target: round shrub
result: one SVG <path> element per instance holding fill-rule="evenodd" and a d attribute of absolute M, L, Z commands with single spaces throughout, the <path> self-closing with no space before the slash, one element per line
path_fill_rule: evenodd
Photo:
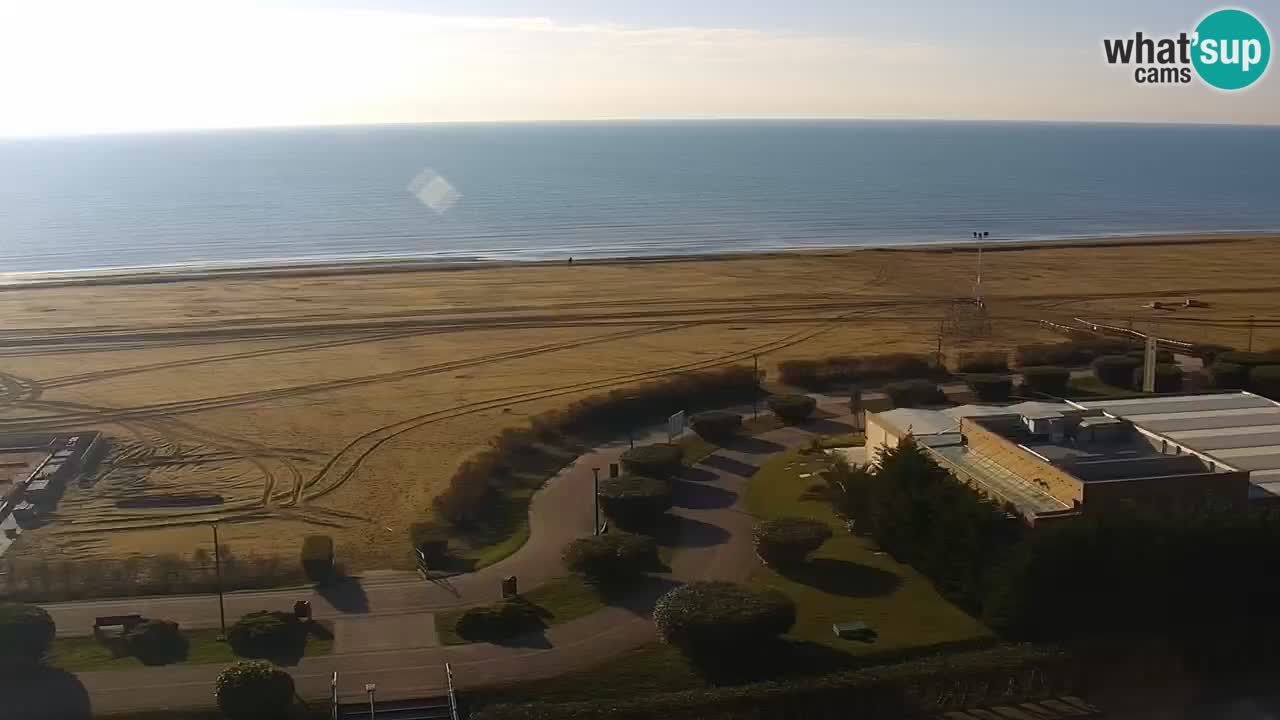
<path fill-rule="evenodd" d="M 776 568 L 792 568 L 802 565 L 811 553 L 815 551 L 825 542 L 832 537 L 832 531 L 828 523 L 806 518 L 783 518 L 758 522 L 753 528 L 753 539 L 757 554 L 766 564 Z"/>
<path fill-rule="evenodd" d="M 181 660 L 186 654 L 187 644 L 177 623 L 164 620 L 148 620 L 131 627 L 123 637 L 127 651 L 146 665 L 163 665 Z"/>
<path fill-rule="evenodd" d="M 0 603 L 0 658 L 38 661 L 42 659 L 50 648 L 56 632 L 54 621 L 47 611 L 38 606 L 19 603 Z"/>
<path fill-rule="evenodd" d="M 1157 364 L 1155 370 L 1155 392 L 1161 393 L 1168 392 L 1176 392 L 1181 389 L 1184 376 L 1181 366 L 1174 364 Z M 1140 367 L 1134 370 L 1132 380 L 1134 388 L 1142 389 L 1144 377 L 1144 368 Z"/>
<path fill-rule="evenodd" d="M 669 591 L 657 601 L 653 615 L 662 640 L 685 650 L 721 652 L 749 649 L 790 630 L 796 619 L 796 606 L 790 598 L 776 590 L 757 590 L 727 582 L 696 582 Z"/>
<path fill-rule="evenodd" d="M 1248 381 L 1248 368 L 1238 364 L 1218 360 L 1209 367 L 1209 371 L 1213 384 L 1217 388 L 1235 390 L 1243 389 Z"/>
<path fill-rule="evenodd" d="M 240 661 L 224 669 L 217 678 L 215 684 L 215 696 L 218 707 L 230 720 L 255 720 L 261 718 L 283 718 L 287 713 L 294 695 L 294 681 L 289 674 L 262 660 Z"/>
<path fill-rule="evenodd" d="M 622 532 L 612 532 L 605 534 L 578 539 L 568 543 L 563 552 L 563 560 L 568 570 L 583 576 L 591 582 L 602 585 L 620 584 L 635 578 L 658 565 L 657 543 L 650 537 Z"/>
<path fill-rule="evenodd" d="M 1265 365 L 1253 368 L 1249 373 L 1248 387 L 1252 391 L 1272 399 L 1280 399 L 1280 365 Z"/>
<path fill-rule="evenodd" d="M 321 583 L 331 581 L 335 575 L 334 544 L 332 537 L 325 535 L 309 535 L 304 538 L 301 550 L 301 562 L 305 575 L 313 582 Z"/>
<path fill-rule="evenodd" d="M 471 642 L 492 642 L 505 640 L 523 633 L 536 631 L 545 625 L 536 607 L 516 599 L 489 606 L 474 607 L 467 610 L 460 616 L 455 625 L 455 632 L 464 639 Z"/>
<path fill-rule="evenodd" d="M 691 427 L 698 435 L 710 441 L 715 442 L 727 439 L 737 432 L 742 427 L 742 417 L 735 413 L 724 411 L 708 411 L 694 414 L 690 420 Z"/>
<path fill-rule="evenodd" d="M 790 423 L 800 423 L 810 418 L 815 410 L 817 404 L 815 399 L 807 395 L 799 394 L 770 395 L 766 402 L 772 412 L 785 422 Z"/>
<path fill-rule="evenodd" d="M 977 399 L 983 402 L 1003 402 L 1011 399 L 1013 388 L 1012 378 L 1006 375 L 990 374 L 975 374 L 965 376 L 965 380 Z"/>
<path fill-rule="evenodd" d="M 626 471 L 633 474 L 659 478 L 666 477 L 678 471 L 681 467 L 683 459 L 683 449 L 676 445 L 665 443 L 637 446 L 624 452 L 621 457 L 621 464 Z"/>
<path fill-rule="evenodd" d="M 1101 382 L 1115 387 L 1132 388 L 1133 372 L 1142 364 L 1140 359 L 1126 355 L 1105 355 L 1095 359 L 1092 366 L 1095 375 Z"/>
<path fill-rule="evenodd" d="M 934 383 L 924 379 L 912 379 L 886 384 L 883 389 L 885 393 L 889 396 L 895 407 L 915 407 L 925 405 L 936 405 L 946 403 L 945 393 Z"/>
<path fill-rule="evenodd" d="M 672 491 L 667 481 L 656 478 L 632 475 L 623 475 L 618 477 L 602 480 L 599 485 L 599 500 L 601 508 L 609 519 L 620 528 L 626 530 L 651 530 L 661 517 L 672 505 Z"/>
<path fill-rule="evenodd" d="M 274 611 L 261 611 L 244 615 L 228 629 L 227 640 L 238 656 L 256 658 L 267 658 L 285 656 L 295 653 L 304 639 L 305 629 L 293 613 Z"/>
<path fill-rule="evenodd" d="M 1022 369 L 1023 382 L 1026 387 L 1036 392 L 1058 397 L 1066 394 L 1070 378 L 1070 371 L 1065 368 L 1053 366 L 1035 366 Z"/>

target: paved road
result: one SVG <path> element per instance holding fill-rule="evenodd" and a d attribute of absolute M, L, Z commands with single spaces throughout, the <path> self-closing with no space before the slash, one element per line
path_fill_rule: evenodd
<path fill-rule="evenodd" d="M 430 610 L 489 602 L 500 597 L 500 577 L 517 574 L 526 590 L 563 574 L 558 553 L 566 541 L 592 531 L 591 469 L 616 461 L 626 442 L 609 445 L 587 453 L 555 477 L 535 496 L 530 512 L 531 538 L 521 550 L 492 567 L 436 585 L 395 574 L 369 576 L 350 597 L 311 595 L 318 617 L 334 618 L 339 644 L 333 656 L 303 659 L 291 670 L 303 698 L 326 699 L 333 671 L 339 673 L 341 694 L 358 699 L 366 682 L 377 682 L 379 696 L 388 699 L 438 693 L 444 686 L 444 662 L 452 663 L 457 684 L 463 688 L 557 676 L 590 666 L 654 639 L 650 612 L 655 599 L 672 586 L 697 579 L 745 579 L 757 565 L 751 542 L 752 517 L 745 511 L 745 482 L 765 458 L 786 448 L 801 446 L 816 433 L 848 431 L 836 417 L 805 428 L 784 428 L 741 440 L 712 454 L 677 480 L 673 513 L 679 518 L 679 550 L 668 574 L 655 576 L 644 590 L 600 612 L 505 646 L 482 644 L 440 647 L 433 635 Z M 222 667 L 194 665 L 83 673 L 77 675 L 96 713 L 206 705 L 212 702 L 212 682 Z M 127 609 L 178 620 L 189 627 L 216 625 L 216 599 L 202 596 L 117 601 L 49 605 L 63 633 L 91 625 L 95 615 Z M 228 594 L 228 617 L 270 607 L 285 608 L 300 596 L 296 590 Z M 58 718 L 75 715 L 60 708 Z M 0 720 L 5 720 L 5 706 L 0 705 Z"/>

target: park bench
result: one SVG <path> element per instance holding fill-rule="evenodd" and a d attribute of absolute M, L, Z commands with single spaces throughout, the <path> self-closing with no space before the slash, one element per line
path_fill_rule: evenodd
<path fill-rule="evenodd" d="M 139 614 L 135 614 L 100 616 L 96 617 L 93 628 L 94 637 L 99 637 L 107 631 L 118 628 L 120 636 L 124 634 L 133 627 L 145 621 L 145 618 Z"/>
<path fill-rule="evenodd" d="M 877 634 L 866 622 L 846 622 L 833 624 L 832 629 L 836 637 L 843 639 L 857 640 L 867 642 L 871 642 L 876 638 Z"/>

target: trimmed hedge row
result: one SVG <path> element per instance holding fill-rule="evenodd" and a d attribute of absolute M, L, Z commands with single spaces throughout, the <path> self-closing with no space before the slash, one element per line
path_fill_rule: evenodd
<path fill-rule="evenodd" d="M 667 480 L 635 475 L 624 475 L 603 480 L 599 484 L 599 501 L 602 510 L 612 523 L 625 530 L 643 531 L 652 530 L 663 515 L 672 506 L 672 489 Z"/>
<path fill-rule="evenodd" d="M 566 568 L 596 585 L 605 586 L 624 583 L 658 567 L 659 563 L 657 544 L 652 537 L 622 532 L 611 532 L 606 534 L 587 537 L 572 541 L 565 548 L 562 555 Z"/>
<path fill-rule="evenodd" d="M 804 422 L 812 416 L 816 408 L 817 403 L 815 399 L 807 395 L 799 394 L 781 394 L 769 396 L 766 401 L 769 408 L 778 418 L 787 423 L 796 424 Z"/>
<path fill-rule="evenodd" d="M 1070 371 L 1066 368 L 1050 366 L 1022 367 L 1023 383 L 1027 388 L 1036 392 L 1058 397 L 1066 395 L 1070 379 Z"/>
<path fill-rule="evenodd" d="M 985 374 L 1001 374 L 1009 372 L 1008 354 L 1003 351 L 960 352 L 954 364 L 956 371 L 960 373 Z"/>
<path fill-rule="evenodd" d="M 1249 367 L 1221 360 L 1216 360 L 1208 369 L 1214 386 L 1221 389 L 1236 390 L 1243 389 L 1248 382 Z"/>
<path fill-rule="evenodd" d="M 433 510 L 451 525 L 464 527 L 477 525 L 502 505 L 494 500 L 497 489 L 509 474 L 510 457 L 532 451 L 538 442 L 554 440 L 565 436 L 592 435 L 619 430 L 693 406 L 718 404 L 754 398 L 759 392 L 759 377 L 751 366 L 732 366 L 723 368 L 678 374 L 665 379 L 616 390 L 575 401 L 563 410 L 550 411 L 533 417 L 528 428 L 506 430 L 492 441 L 490 448 L 467 459 L 453 474 L 446 489 L 433 500 Z"/>
<path fill-rule="evenodd" d="M 656 444 L 638 446 L 624 451 L 620 460 L 623 469 L 629 473 L 651 477 L 662 478 L 676 473 L 681 468 L 683 460 L 683 449 L 677 445 L 666 443 L 654 443 Z"/>
<path fill-rule="evenodd" d="M 755 523 L 753 530 L 753 540 L 757 555 L 768 565 L 780 569 L 794 568 L 804 564 L 810 554 L 832 537 L 833 533 L 831 527 L 826 523 L 808 518 L 780 518 Z"/>
<path fill-rule="evenodd" d="M 921 379 L 916 379 L 889 383 L 883 387 L 884 392 L 888 395 L 895 407 L 915 407 L 925 405 L 938 405 L 946 402 L 946 395 L 937 385 L 930 381 Z"/>
<path fill-rule="evenodd" d="M 843 720 L 852 716 L 869 720 L 892 720 L 988 706 L 994 703 L 1011 704 L 1075 693 L 1079 675 L 1077 664 L 1070 656 L 1059 650 L 1025 645 L 997 647 L 989 650 L 935 655 L 905 662 L 820 676 L 753 684 L 650 695 L 619 700 L 557 704 L 495 705 L 472 715 L 475 720 L 730 720 L 764 720 L 768 718 L 801 718 L 816 720 Z"/>
<path fill-rule="evenodd" d="M 705 652 L 722 653 L 751 649 L 763 642 L 789 631 L 796 621 L 796 605 L 789 597 L 777 590 L 757 590 L 728 582 L 693 582 L 669 591 L 657 601 L 653 614 L 661 640 L 688 652 L 701 653 Z"/>
<path fill-rule="evenodd" d="M 725 411 L 705 411 L 693 415 L 690 419 L 690 425 L 694 432 L 706 440 L 713 442 L 720 442 L 728 439 L 741 429 L 742 423 L 742 416 L 736 413 Z"/>
<path fill-rule="evenodd" d="M 977 399 L 983 402 L 1004 402 L 1011 398 L 1013 390 L 1012 378 L 1008 375 L 986 374 L 975 374 L 965 376 L 965 380 Z"/>
<path fill-rule="evenodd" d="M 1098 380 L 1108 385 L 1123 388 L 1132 388 L 1133 372 L 1141 366 L 1141 360 L 1128 355 L 1105 355 L 1095 359 L 1092 364 L 1093 371 Z"/>
<path fill-rule="evenodd" d="M 455 623 L 455 632 L 462 638 L 470 642 L 487 642 L 502 641 L 521 634 L 538 630 L 546 626 L 536 607 L 519 600 L 508 600 L 489 606 L 474 607 L 465 611 Z"/>
<path fill-rule="evenodd" d="M 0 603 L 0 658 L 22 660 L 35 662 L 41 660 L 50 649 L 56 632 L 55 624 L 49 613 L 39 606 L 20 603 L 7 603 Z"/>
<path fill-rule="evenodd" d="M 1248 385 L 1251 390 L 1272 399 L 1280 399 L 1280 365 L 1264 365 L 1255 367 L 1250 371 Z"/>
<path fill-rule="evenodd" d="M 260 611 L 244 615 L 227 630 L 227 641 L 238 656 L 253 658 L 270 658 L 290 655 L 302 645 L 306 631 L 301 621 L 292 613 L 276 611 Z"/>
<path fill-rule="evenodd" d="M 859 356 L 835 356 L 819 359 L 790 360 L 781 362 L 778 367 L 782 382 L 813 391 L 820 391 L 834 386 L 858 382 L 890 380 L 934 376 L 938 371 L 931 356 L 922 354 L 902 353 Z"/>
<path fill-rule="evenodd" d="M 1066 366 L 1070 367 L 1085 365 L 1097 357 L 1108 354 L 1123 353 L 1137 346 L 1136 341 L 1116 338 L 1088 337 L 1053 343 L 1037 343 L 1018 346 L 1014 351 L 1014 361 L 1020 367 L 1049 366 Z"/>
<path fill-rule="evenodd" d="M 1181 366 L 1170 363 L 1156 364 L 1155 371 L 1155 393 L 1178 392 L 1182 387 L 1184 376 Z M 1132 386 L 1137 389 L 1142 389 L 1144 377 L 1144 367 L 1138 367 L 1133 371 Z"/>
<path fill-rule="evenodd" d="M 1267 365 L 1280 365 L 1280 352 L 1259 352 L 1237 351 L 1226 351 L 1218 354 L 1214 362 L 1221 362 L 1230 363 L 1250 368 Z"/>
<path fill-rule="evenodd" d="M 130 628 L 124 635 L 124 644 L 129 653 L 147 665 L 162 665 L 178 661 L 186 655 L 187 643 L 177 623 L 164 620 L 147 620 Z"/>
<path fill-rule="evenodd" d="M 263 718 L 284 718 L 294 698 L 294 681 L 290 674 L 265 661 L 252 660 L 238 662 L 223 670 L 218 676 L 215 683 L 215 697 L 219 710 L 232 720 L 253 720 Z"/>

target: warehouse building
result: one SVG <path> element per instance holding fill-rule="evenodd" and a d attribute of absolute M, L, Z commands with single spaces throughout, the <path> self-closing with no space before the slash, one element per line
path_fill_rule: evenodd
<path fill-rule="evenodd" d="M 965 406 L 943 410 L 896 409 L 867 417 L 867 457 L 874 458 L 882 448 L 893 447 L 909 434 L 939 462 L 965 482 L 1019 514 L 1034 525 L 1077 514 L 1087 508 L 1126 503 L 1211 503 L 1243 506 L 1246 502 L 1280 497 L 1280 404 L 1246 393 L 1221 394 L 1055 403 L 1022 403 L 1004 406 Z"/>

